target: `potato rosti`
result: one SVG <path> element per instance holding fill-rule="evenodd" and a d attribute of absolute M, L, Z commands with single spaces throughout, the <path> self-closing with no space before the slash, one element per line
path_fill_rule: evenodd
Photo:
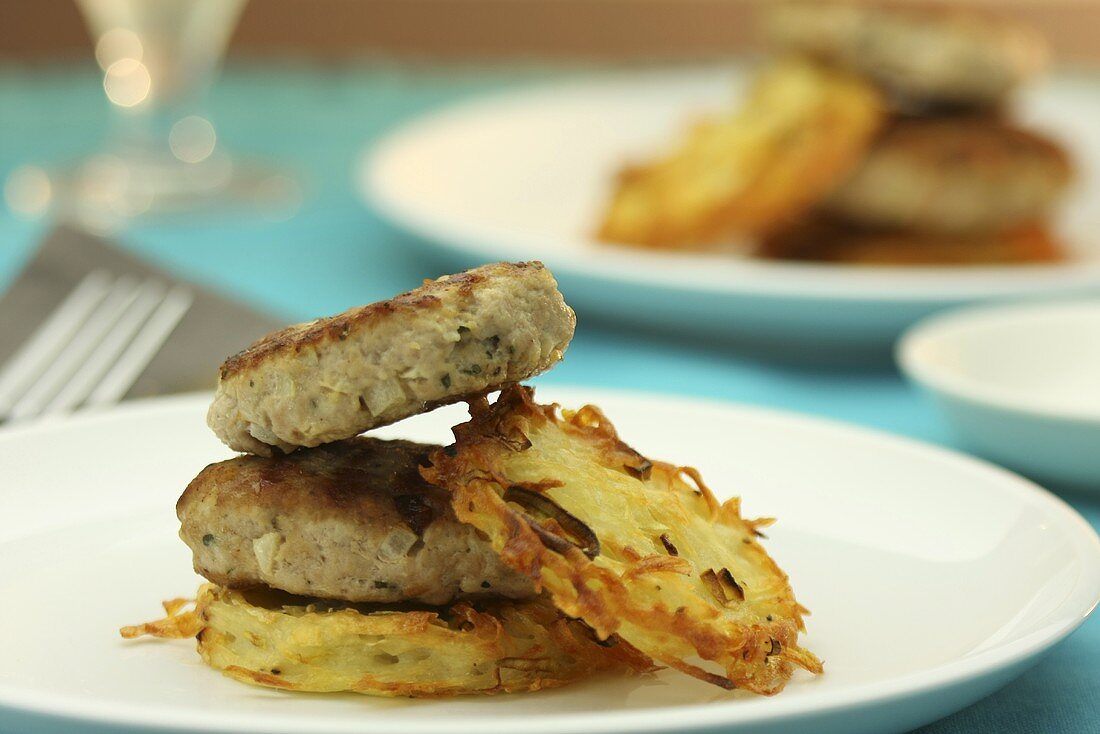
<path fill-rule="evenodd" d="M 944 265 L 961 266 L 972 265 L 1046 263 L 1064 260 L 1067 256 L 1065 250 L 1044 225 L 1030 224 L 1003 232 L 966 235 L 933 234 L 861 229 L 818 218 L 764 238 L 756 255 L 763 258 L 841 263 L 859 265 Z"/>
<path fill-rule="evenodd" d="M 653 670 L 652 661 L 620 640 L 601 644 L 583 623 L 565 618 L 548 601 L 460 603 L 445 611 L 378 611 L 267 591 L 239 592 L 208 584 L 201 587 L 193 611 L 181 612 L 181 601 L 166 603 L 167 619 L 121 630 L 124 637 L 147 635 L 174 638 L 197 637 L 199 654 L 210 666 L 239 681 L 292 691 L 325 692 L 349 691 L 380 696 L 445 696 L 462 694 L 530 691 L 560 686 L 602 671 L 625 673 Z"/>
<path fill-rule="evenodd" d="M 607 242 L 667 248 L 688 248 L 717 244 L 767 230 L 811 207 L 839 182 L 860 159 L 882 119 L 883 102 L 874 87 L 853 76 L 796 60 L 786 60 L 765 71 L 755 84 L 744 107 L 728 115 L 696 124 L 669 157 L 645 165 L 628 167 L 620 175 L 597 236 Z"/>
<path fill-rule="evenodd" d="M 530 388 L 511 386 L 491 406 L 484 398 L 471 404 L 472 420 L 455 428 L 456 443 L 433 454 L 431 466 L 421 470 L 427 480 L 452 490 L 455 515 L 486 533 L 506 564 L 538 581 L 565 615 L 585 620 L 602 638 L 616 633 L 653 659 L 720 686 L 770 694 L 781 691 L 796 667 L 821 673 L 821 662 L 797 643 L 805 609 L 796 602 L 787 577 L 758 543 L 765 520 L 749 521 L 741 518 L 738 498 L 719 504 L 694 470 L 644 458 L 620 440 L 610 422 L 592 405 L 559 417 L 554 406 L 536 405 Z"/>

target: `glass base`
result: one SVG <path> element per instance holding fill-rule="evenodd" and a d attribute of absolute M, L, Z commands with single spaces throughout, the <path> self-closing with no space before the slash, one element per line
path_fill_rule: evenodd
<path fill-rule="evenodd" d="M 229 215 L 260 214 L 282 218 L 294 212 L 301 202 L 301 190 L 293 178 L 275 168 L 251 162 L 244 162 L 219 152 L 200 162 L 190 163 L 171 158 L 100 154 L 90 158 L 73 168 L 50 176 L 51 208 L 62 221 L 96 232 L 105 233 L 115 232 L 139 221 L 184 218 L 191 222 L 197 217 L 221 217 Z"/>

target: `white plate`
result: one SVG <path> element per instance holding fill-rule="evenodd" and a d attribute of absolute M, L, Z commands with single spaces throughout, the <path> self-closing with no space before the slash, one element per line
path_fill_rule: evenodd
<path fill-rule="evenodd" d="M 1100 83 L 1090 77 L 1057 77 L 1031 91 L 1021 102 L 1020 117 L 1068 145 L 1081 175 L 1058 226 L 1082 259 L 1066 264 L 1005 267 L 943 268 L 858 267 L 745 260 L 717 255 L 658 253 L 601 245 L 591 239 L 613 176 L 624 161 L 648 157 L 667 146 L 695 114 L 730 108 L 743 86 L 745 73 L 731 67 L 617 74 L 481 99 L 416 120 L 379 143 L 364 159 L 360 172 L 361 190 L 378 213 L 448 255 L 452 265 L 466 266 L 496 260 L 543 259 L 556 273 L 568 298 L 586 315 L 598 315 L 671 329 L 782 344 L 872 351 L 885 350 L 903 327 L 939 308 L 986 299 L 1100 289 L 1100 127 Z"/>
<path fill-rule="evenodd" d="M 747 515 L 778 515 L 768 547 L 792 578 L 801 601 L 813 610 L 804 644 L 824 658 L 827 672 L 817 679 L 801 673 L 775 698 L 730 694 L 671 671 L 649 679 L 599 679 L 547 693 L 437 701 L 392 701 L 352 695 L 299 695 L 244 686 L 201 665 L 190 641 L 121 641 L 116 628 L 157 616 L 159 600 L 191 593 L 197 583 L 173 513 L 175 497 L 204 464 L 229 455 L 204 426 L 205 397 L 191 397 L 130 406 L 112 412 L 0 433 L 0 503 L 0 627 L 5 639 L 0 664 L 0 726 L 24 732 L 43 715 L 71 718 L 59 730 L 74 732 L 89 723 L 210 732 L 399 732 L 410 734 L 681 732 L 713 727 L 736 727 L 739 734 L 899 732 L 943 716 L 1000 687 L 1079 624 L 1100 598 L 1100 542 L 1091 528 L 1061 501 L 1014 475 L 948 452 L 880 434 L 789 414 L 670 398 L 576 390 L 546 390 L 543 399 L 599 402 L 640 451 L 698 466 L 720 496 L 742 491 Z M 443 441 L 464 413 L 453 407 L 402 423 L 384 434 Z"/>
<path fill-rule="evenodd" d="M 962 441 L 981 454 L 1030 475 L 1085 491 L 1100 492 L 1100 301 L 978 307 L 933 317 L 908 330 L 898 346 L 898 362 L 905 373 L 928 391 Z"/>

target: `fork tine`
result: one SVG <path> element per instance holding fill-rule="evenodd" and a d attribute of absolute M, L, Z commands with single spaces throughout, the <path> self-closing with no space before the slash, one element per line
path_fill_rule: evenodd
<path fill-rule="evenodd" d="M 17 400 L 70 341 L 87 318 L 102 301 L 110 289 L 112 280 L 106 271 L 98 270 L 88 273 L 10 358 L 0 373 L 0 421 L 5 416 Z"/>
<path fill-rule="evenodd" d="M 191 306 L 194 299 L 194 293 L 182 285 L 176 285 L 168 293 L 123 354 L 89 397 L 85 404 L 89 406 L 111 404 L 119 401 L 148 365 Z"/>
<path fill-rule="evenodd" d="M 137 296 L 137 282 L 132 276 L 123 276 L 117 279 L 106 297 L 81 326 L 71 340 L 52 362 L 42 375 L 11 408 L 7 416 L 13 420 L 32 417 L 39 414 L 48 402 L 76 372 Z"/>
<path fill-rule="evenodd" d="M 40 414 L 46 415 L 70 411 L 84 401 L 120 356 L 153 311 L 164 300 L 165 288 L 161 282 L 151 278 L 145 280 L 139 287 L 135 298 L 110 331 L 72 377 Z"/>

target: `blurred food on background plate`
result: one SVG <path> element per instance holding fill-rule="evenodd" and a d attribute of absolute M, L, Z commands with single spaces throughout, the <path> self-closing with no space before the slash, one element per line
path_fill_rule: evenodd
<path fill-rule="evenodd" d="M 1031 262 L 1053 262 L 1062 259 L 1062 252 L 1056 241 L 1044 227 L 1031 225 L 989 233 L 942 234 L 910 231 L 863 229 L 821 216 L 764 236 L 755 251 L 756 256 L 763 258 L 865 264 L 914 265 L 965 265 Z"/>
<path fill-rule="evenodd" d="M 1047 139 L 995 117 L 981 115 L 896 119 L 880 136 L 843 183 L 831 192 L 824 205 L 830 212 L 856 224 L 931 234 L 989 233 L 1041 220 L 1065 189 L 1073 174 L 1065 152 Z"/>
<path fill-rule="evenodd" d="M 731 251 L 760 257 L 865 264 L 951 265 L 1058 261 L 1065 256 L 1047 220 L 1074 177 L 1070 158 L 1056 142 L 1013 124 L 1006 103 L 1012 92 L 1042 69 L 1047 55 L 1044 40 L 1024 25 L 974 9 L 937 6 L 803 1 L 780 3 L 765 10 L 762 28 L 781 56 L 761 71 L 740 108 L 694 122 L 670 152 L 647 163 L 626 165 L 618 174 L 597 235 L 605 242 L 661 249 Z"/>
<path fill-rule="evenodd" d="M 1010 19 L 967 8 L 936 4 L 804 0 L 771 4 L 761 22 L 768 41 L 782 51 L 807 54 L 825 63 L 852 70 L 886 90 L 891 96 L 917 109 L 952 107 L 972 108 L 999 104 L 1022 83 L 1037 75 L 1046 64 L 1047 50 L 1045 40 L 1033 30 Z"/>

